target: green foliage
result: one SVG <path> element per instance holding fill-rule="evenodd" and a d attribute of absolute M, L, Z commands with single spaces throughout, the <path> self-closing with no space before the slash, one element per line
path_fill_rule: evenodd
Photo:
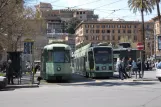
<path fill-rule="evenodd" d="M 66 23 L 65 29 L 66 33 L 73 34 L 75 33 L 75 29 L 77 25 L 81 22 L 78 18 L 73 18 L 68 21 Z"/>
<path fill-rule="evenodd" d="M 143 4 L 142 3 L 141 1 L 143 0 L 131 0 L 128 0 L 128 5 L 130 8 L 131 11 L 132 9 L 134 13 L 139 12 L 137 11 L 141 11 L 142 7 L 142 6 L 143 5 L 143 9 L 146 13 L 152 13 L 152 10 L 154 10 L 154 6 L 155 4 L 154 0 L 144 0 L 143 1 Z"/>

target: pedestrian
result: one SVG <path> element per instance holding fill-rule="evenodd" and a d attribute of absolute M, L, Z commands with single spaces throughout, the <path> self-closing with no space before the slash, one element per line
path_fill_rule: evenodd
<path fill-rule="evenodd" d="M 123 58 L 121 62 L 121 70 L 125 79 L 128 78 L 130 78 L 127 73 L 126 71 L 126 67 L 125 58 Z"/>
<path fill-rule="evenodd" d="M 14 84 L 13 79 L 13 69 L 12 62 L 9 58 L 7 65 L 6 76 L 8 80 L 8 84 L 10 84 L 10 81 L 13 85 Z"/>
<path fill-rule="evenodd" d="M 119 73 L 119 77 L 122 81 L 124 79 L 123 76 L 121 64 L 121 62 L 120 58 L 117 58 L 116 67 L 116 71 Z"/>
<path fill-rule="evenodd" d="M 141 69 L 141 63 L 140 59 L 137 59 L 137 64 L 139 76 L 140 79 L 141 77 L 141 73 L 140 75 Z M 144 67 L 144 66 L 143 65 L 143 67 Z M 143 69 L 143 68 L 142 67 L 142 69 Z M 137 75 L 137 74 L 136 73 L 136 75 Z"/>
<path fill-rule="evenodd" d="M 133 60 L 132 65 L 132 71 L 135 72 L 136 76 L 137 79 L 137 74 L 138 68 L 137 64 L 135 60 Z"/>

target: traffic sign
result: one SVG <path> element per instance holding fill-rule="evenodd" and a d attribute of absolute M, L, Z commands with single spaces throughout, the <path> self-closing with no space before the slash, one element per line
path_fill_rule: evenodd
<path fill-rule="evenodd" d="M 137 49 L 139 50 L 143 50 L 144 46 L 140 41 L 138 44 L 137 42 Z"/>

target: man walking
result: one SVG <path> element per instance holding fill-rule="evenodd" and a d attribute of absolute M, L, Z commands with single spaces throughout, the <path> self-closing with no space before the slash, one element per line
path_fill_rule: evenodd
<path fill-rule="evenodd" d="M 13 71 L 12 62 L 9 58 L 7 65 L 6 75 L 8 80 L 8 84 L 10 84 L 10 81 L 13 85 L 14 84 L 13 79 Z"/>

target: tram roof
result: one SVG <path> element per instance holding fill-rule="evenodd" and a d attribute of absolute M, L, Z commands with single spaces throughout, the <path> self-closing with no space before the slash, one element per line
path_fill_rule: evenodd
<path fill-rule="evenodd" d="M 56 43 L 57 44 L 53 44 L 47 45 L 43 48 L 49 50 L 53 50 L 54 47 L 63 47 L 67 50 L 71 50 L 71 47 L 70 46 L 66 44 L 62 44 Z"/>

